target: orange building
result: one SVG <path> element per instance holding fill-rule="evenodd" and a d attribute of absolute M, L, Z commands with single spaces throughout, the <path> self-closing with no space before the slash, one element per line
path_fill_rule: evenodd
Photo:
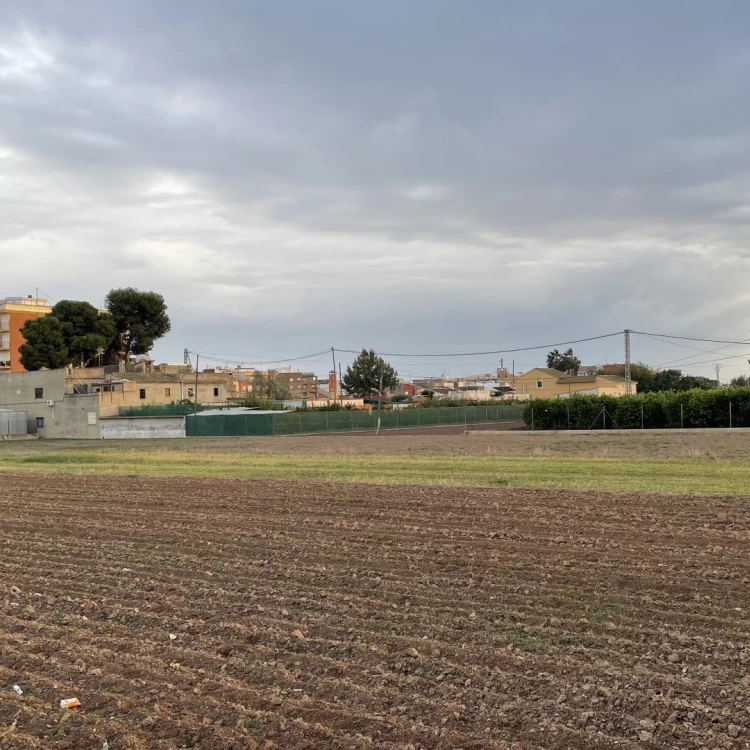
<path fill-rule="evenodd" d="M 27 320 L 38 318 L 51 312 L 48 300 L 31 296 L 25 297 L 7 298 L 0 301 L 0 373 L 19 373 L 25 371 L 20 362 L 19 348 L 25 342 L 20 330 Z"/>

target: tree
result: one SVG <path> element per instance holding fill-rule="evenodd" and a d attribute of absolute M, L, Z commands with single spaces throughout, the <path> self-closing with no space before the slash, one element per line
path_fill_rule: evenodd
<path fill-rule="evenodd" d="M 717 387 L 716 381 L 707 377 L 701 376 L 697 376 L 683 375 L 680 382 L 680 386 L 678 390 L 683 391 L 697 389 L 709 390 Z"/>
<path fill-rule="evenodd" d="M 395 389 L 398 384 L 398 374 L 392 366 L 380 357 L 372 350 L 363 349 L 352 364 L 348 366 L 342 381 L 343 388 L 350 395 L 366 398 L 371 397 L 373 393 L 381 394 L 385 391 Z"/>
<path fill-rule="evenodd" d="M 97 356 L 100 349 L 105 353 L 116 346 L 118 337 L 116 327 L 110 315 L 100 313 L 94 306 L 87 302 L 64 300 L 57 303 L 52 309 L 51 316 L 60 321 L 66 345 L 70 356 L 74 363 L 80 362 L 84 366 L 90 364 Z"/>
<path fill-rule="evenodd" d="M 26 321 L 20 330 L 26 341 L 19 348 L 20 362 L 27 371 L 34 371 L 42 369 L 59 369 L 69 364 L 69 352 L 66 344 L 63 326 L 59 320 L 50 314 L 38 318 Z"/>
<path fill-rule="evenodd" d="M 646 364 L 641 362 L 631 363 L 630 371 L 631 380 L 636 382 L 638 391 L 643 393 L 652 391 L 652 385 L 655 374 L 653 368 Z M 617 375 L 622 377 L 626 377 L 626 369 L 624 364 L 618 366 Z M 599 374 L 606 374 L 601 369 Z"/>
<path fill-rule="evenodd" d="M 118 344 L 119 350 L 128 355 L 146 354 L 151 350 L 156 340 L 160 339 L 170 331 L 171 325 L 163 296 L 155 292 L 141 291 L 132 287 L 111 290 L 105 299 L 105 305 L 111 316 L 116 330 L 121 338 Z"/>
<path fill-rule="evenodd" d="M 741 375 L 734 378 L 730 381 L 730 385 L 733 386 L 745 387 L 750 386 L 750 378 L 747 376 Z"/>
<path fill-rule="evenodd" d="M 273 370 L 269 370 L 266 374 L 260 371 L 254 371 L 252 382 L 252 393 L 254 397 L 272 400 L 282 400 L 290 398 L 291 394 L 289 390 L 285 387 L 278 376 L 277 372 Z"/>
<path fill-rule="evenodd" d="M 654 374 L 650 383 L 643 389 L 639 382 L 639 391 L 646 392 L 683 391 L 694 389 L 702 389 L 707 390 L 716 387 L 716 383 L 708 378 L 700 376 L 683 375 L 680 369 L 667 369 Z"/>
<path fill-rule="evenodd" d="M 553 369 L 568 373 L 570 375 L 576 375 L 581 365 L 580 359 L 574 355 L 572 348 L 570 348 L 563 353 L 556 349 L 548 353 L 547 358 L 547 367 Z"/>

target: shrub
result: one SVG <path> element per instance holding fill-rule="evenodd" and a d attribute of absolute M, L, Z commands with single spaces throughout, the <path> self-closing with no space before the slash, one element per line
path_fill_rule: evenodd
<path fill-rule="evenodd" d="M 669 428 L 728 427 L 731 403 L 732 426 L 741 427 L 750 426 L 750 387 L 729 387 L 709 390 L 697 389 L 681 392 L 656 392 L 619 397 L 582 395 L 563 399 L 535 399 L 527 403 L 524 409 L 523 418 L 526 425 L 541 430 L 566 429 L 600 429 L 604 427 L 603 409 L 606 413 L 606 426 L 613 428 L 645 429 Z"/>

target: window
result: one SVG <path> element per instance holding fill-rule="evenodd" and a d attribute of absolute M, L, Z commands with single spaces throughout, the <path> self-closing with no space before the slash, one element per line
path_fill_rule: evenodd
<path fill-rule="evenodd" d="M 44 398 L 44 392 L 43 388 L 39 387 L 34 389 L 34 395 L 35 399 L 40 399 Z"/>
<path fill-rule="evenodd" d="M 139 398 L 141 399 L 145 399 L 146 397 L 146 390 L 145 388 L 141 388 L 140 390 L 139 388 Z"/>
<path fill-rule="evenodd" d="M 171 388 L 165 388 L 165 397 L 171 397 Z"/>
<path fill-rule="evenodd" d="M 543 388 L 543 381 L 541 380 L 537 380 L 537 388 L 539 389 Z"/>
<path fill-rule="evenodd" d="M 219 389 L 218 387 L 214 387 L 213 391 L 214 397 L 219 397 Z"/>
<path fill-rule="evenodd" d="M 187 394 L 189 398 L 192 398 L 194 396 L 194 392 L 193 388 L 189 388 L 187 391 Z"/>
<path fill-rule="evenodd" d="M 45 421 L 44 417 L 37 417 L 36 420 L 36 424 L 37 428 L 44 428 L 45 424 L 44 425 Z"/>

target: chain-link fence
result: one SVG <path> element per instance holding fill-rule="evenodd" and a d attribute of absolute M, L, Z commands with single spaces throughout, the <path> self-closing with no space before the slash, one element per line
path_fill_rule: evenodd
<path fill-rule="evenodd" d="M 422 408 L 294 412 L 233 414 L 204 416 L 186 415 L 186 431 L 188 436 L 248 436 L 304 434 L 367 431 L 386 430 L 448 426 L 464 426 L 468 429 L 475 426 L 522 421 L 523 406 L 519 404 L 445 408 Z"/>

